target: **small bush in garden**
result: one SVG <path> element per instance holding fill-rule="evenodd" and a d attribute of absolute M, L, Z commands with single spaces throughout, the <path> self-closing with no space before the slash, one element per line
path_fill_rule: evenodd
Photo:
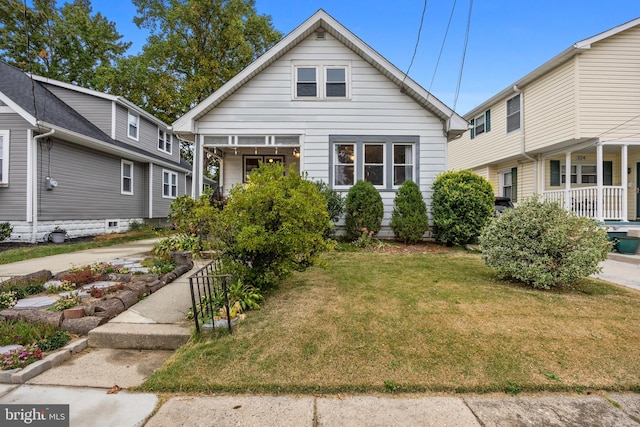
<path fill-rule="evenodd" d="M 77 286 L 73 283 L 68 281 L 63 281 L 58 285 L 54 285 L 50 286 L 46 289 L 47 293 L 54 293 L 56 294 L 62 292 L 75 290 Z"/>
<path fill-rule="evenodd" d="M 345 202 L 345 230 L 348 239 L 353 241 L 361 237 L 363 227 L 376 234 L 380 231 L 384 210 L 383 202 L 379 193 L 370 182 L 359 180 L 356 184 L 349 189 Z"/>
<path fill-rule="evenodd" d="M 0 309 L 4 309 L 13 307 L 17 302 L 19 300 L 17 299 L 15 291 L 2 291 L 4 292 L 0 292 Z"/>
<path fill-rule="evenodd" d="M 394 200 L 394 208 L 392 213 L 390 225 L 394 232 L 396 238 L 406 243 L 411 244 L 421 241 L 425 233 L 429 228 L 429 221 L 427 213 L 427 208 L 418 185 L 412 181 L 405 181 L 398 190 Z"/>
<path fill-rule="evenodd" d="M 154 274 L 163 275 L 172 271 L 177 268 L 177 264 L 169 259 L 164 257 L 154 257 L 152 258 L 148 258 L 142 261 L 141 264 L 149 269 L 149 273 Z"/>
<path fill-rule="evenodd" d="M 23 282 L 12 283 L 7 285 L 3 285 L 2 292 L 12 292 L 15 294 L 15 298 L 19 300 L 31 295 L 35 295 L 40 293 L 44 291 L 44 287 L 42 281 L 25 281 Z"/>
<path fill-rule="evenodd" d="M 53 334 L 51 334 L 37 342 L 38 347 L 43 351 L 50 351 L 58 349 L 64 346 L 70 340 L 70 336 L 67 332 L 61 331 L 57 331 Z"/>
<path fill-rule="evenodd" d="M 91 283 L 101 279 L 100 275 L 94 273 L 91 266 L 87 266 L 80 268 L 71 270 L 65 274 L 60 277 L 60 281 L 65 281 L 73 283 L 78 286 Z"/>
<path fill-rule="evenodd" d="M 12 226 L 7 222 L 3 222 L 1 223 L 0 224 L 0 242 L 8 238 L 13 230 Z"/>
<path fill-rule="evenodd" d="M 438 175 L 432 186 L 433 192 L 431 207 L 433 222 L 433 233 L 437 241 L 450 245 L 464 245 L 475 242 L 483 228 L 492 219 L 494 212 L 494 194 L 490 183 L 484 178 L 470 171 L 463 170 L 445 172 Z"/>
<path fill-rule="evenodd" d="M 70 295 L 62 297 L 56 301 L 53 306 L 49 307 L 48 310 L 53 311 L 61 311 L 83 304 L 80 296 L 76 295 Z"/>
<path fill-rule="evenodd" d="M 535 196 L 524 200 L 515 208 L 506 210 L 484 229 L 480 237 L 482 256 L 488 266 L 496 270 L 500 278 L 518 280 L 535 288 L 548 289 L 556 286 L 569 285 L 581 278 L 589 276 L 599 271 L 598 264 L 606 259 L 611 246 L 607 238 L 606 230 L 599 226 L 595 220 L 584 217 L 579 217 L 561 207 L 556 203 L 541 201 Z"/>
<path fill-rule="evenodd" d="M 373 231 L 367 230 L 367 228 L 363 226 L 360 237 L 352 243 L 355 246 L 361 248 L 367 248 L 371 247 L 376 239 L 372 236 L 374 235 Z"/>
<path fill-rule="evenodd" d="M 222 249 L 235 273 L 245 282 L 263 290 L 273 285 L 296 270 L 303 270 L 317 261 L 320 253 L 328 248 L 328 243 L 324 237 L 331 225 L 327 211 L 326 201 L 312 182 L 306 180 L 292 167 L 287 170 L 281 164 L 263 164 L 258 168 L 253 170 L 246 185 L 237 185 L 232 188 L 227 204 L 220 214 L 219 229 L 216 233 L 223 245 Z"/>
<path fill-rule="evenodd" d="M 56 334 L 58 330 L 55 326 L 47 323 L 42 323 L 19 321 L 6 321 L 0 321 L 0 346 L 4 346 L 14 344 L 25 345 L 37 342 L 48 337 Z"/>
<path fill-rule="evenodd" d="M 20 368 L 22 368 L 30 364 L 42 359 L 42 350 L 35 344 L 30 344 L 23 347 L 14 349 L 0 355 L 0 369 L 5 370 Z"/>
<path fill-rule="evenodd" d="M 180 234 L 182 235 L 172 236 L 162 239 L 153 246 L 152 254 L 162 257 L 169 257 L 169 252 L 176 251 L 189 251 L 195 254 L 199 253 L 202 249 L 201 240 L 197 235 L 190 235 Z"/>

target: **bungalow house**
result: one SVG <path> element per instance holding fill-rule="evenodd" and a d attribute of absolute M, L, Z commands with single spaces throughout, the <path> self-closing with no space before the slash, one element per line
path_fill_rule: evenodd
<path fill-rule="evenodd" d="M 331 188 L 345 194 L 357 180 L 370 181 L 381 193 L 385 208 L 381 236 L 392 236 L 388 226 L 397 189 L 406 180 L 413 180 L 419 185 L 428 205 L 431 195 L 430 185 L 437 174 L 446 170 L 447 141 L 468 129 L 468 123 L 366 44 L 324 11 L 319 10 L 264 54 L 202 102 L 174 123 L 173 129 L 180 137 L 194 142 L 193 195 L 199 195 L 204 187 L 202 170 L 204 159 L 211 154 L 218 158 L 220 166 L 220 185 L 226 195 L 234 185 L 242 184 L 251 170 L 263 162 L 283 162 L 287 168 L 292 164 L 310 180 L 327 182 Z"/>
<path fill-rule="evenodd" d="M 166 219 L 171 200 L 190 191 L 190 165 L 180 159 L 179 147 L 170 127 L 124 98 L 25 73 L 0 61 L 0 222 L 9 222 L 13 228 L 9 241 L 39 242 L 44 240 L 55 227 L 64 228 L 70 237 L 93 235 L 127 229 L 130 222 Z"/>
<path fill-rule="evenodd" d="M 617 226 L 640 219 L 640 17 L 597 35 L 578 42 L 464 115 L 472 129 L 460 138 L 449 143 L 449 167 L 453 169 L 470 169 L 488 179 L 493 185 L 496 195 L 510 197 L 515 201 L 525 196 L 540 194 L 544 199 L 558 202 L 578 215 L 591 217 Z"/>

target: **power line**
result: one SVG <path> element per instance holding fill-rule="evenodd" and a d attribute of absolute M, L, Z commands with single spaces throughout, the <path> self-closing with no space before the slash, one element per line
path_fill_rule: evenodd
<path fill-rule="evenodd" d="M 444 36 L 440 51 L 438 57 L 433 74 L 429 87 L 428 92 L 431 92 L 432 87 L 437 71 L 446 41 L 454 13 L 457 0 L 454 0 L 446 30 Z"/>
<path fill-rule="evenodd" d="M 466 28 L 464 45 L 462 58 L 460 70 L 454 99 L 453 108 L 454 112 L 456 107 L 460 89 L 463 72 L 466 54 L 468 43 L 470 29 L 471 19 L 472 14 L 473 0 L 470 0 L 468 16 Z"/>
<path fill-rule="evenodd" d="M 420 23 L 417 38 L 415 45 L 413 54 L 408 68 L 405 74 L 403 79 L 402 84 L 403 85 L 411 69 L 415 59 L 417 52 L 423 26 L 428 0 L 424 0 L 424 3 Z"/>

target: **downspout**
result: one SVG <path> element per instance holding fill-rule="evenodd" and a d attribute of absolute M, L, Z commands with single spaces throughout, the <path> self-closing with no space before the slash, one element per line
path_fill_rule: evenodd
<path fill-rule="evenodd" d="M 37 140 L 53 135 L 56 131 L 52 129 L 48 132 L 43 134 L 37 135 L 33 137 L 33 144 L 36 157 L 36 165 L 34 165 L 34 169 L 32 183 L 33 187 L 32 192 L 32 233 L 30 241 L 32 243 L 36 243 L 37 239 L 38 213 L 38 206 L 37 202 L 38 198 L 38 192 L 39 182 L 37 178 L 38 177 L 37 160 L 38 153 L 37 148 Z"/>
<path fill-rule="evenodd" d="M 533 180 L 534 178 L 534 194 L 538 194 L 538 161 L 536 158 L 532 157 L 526 153 L 525 146 L 525 120 L 524 99 L 524 95 L 522 91 L 515 84 L 513 87 L 514 92 L 520 95 L 520 103 L 521 125 L 521 135 L 520 139 L 521 151 L 521 155 L 533 162 L 534 175 Z"/>

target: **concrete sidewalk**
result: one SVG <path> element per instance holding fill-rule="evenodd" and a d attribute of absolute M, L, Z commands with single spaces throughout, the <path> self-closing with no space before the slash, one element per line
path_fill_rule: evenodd
<path fill-rule="evenodd" d="M 363 396 L 352 395 L 322 396 L 172 396 L 165 400 L 154 394 L 129 392 L 125 389 L 141 384 L 172 355 L 173 351 L 105 348 L 89 348 L 60 365 L 45 372 L 22 385 L 0 384 L 0 404 L 69 404 L 71 426 L 227 426 L 527 426 L 535 425 L 582 426 L 640 426 L 640 394 L 603 393 L 596 395 L 551 394 L 513 397 L 502 394 L 491 395 Z M 191 305 L 188 276 L 203 264 L 199 263 L 194 269 L 135 305 L 107 324 L 127 330 L 172 326 L 189 332 L 192 325 L 184 320 L 184 315 Z M 143 256 L 150 251 L 155 239 L 115 246 L 37 259 L 0 267 L 0 275 L 21 275 L 44 269 L 59 272 L 75 266 L 121 258 Z M 612 259 L 603 262 L 604 271 L 600 277 L 611 282 L 633 287 L 638 286 L 640 257 L 619 259 Z M 115 384 L 124 389 L 115 394 L 106 394 Z"/>

